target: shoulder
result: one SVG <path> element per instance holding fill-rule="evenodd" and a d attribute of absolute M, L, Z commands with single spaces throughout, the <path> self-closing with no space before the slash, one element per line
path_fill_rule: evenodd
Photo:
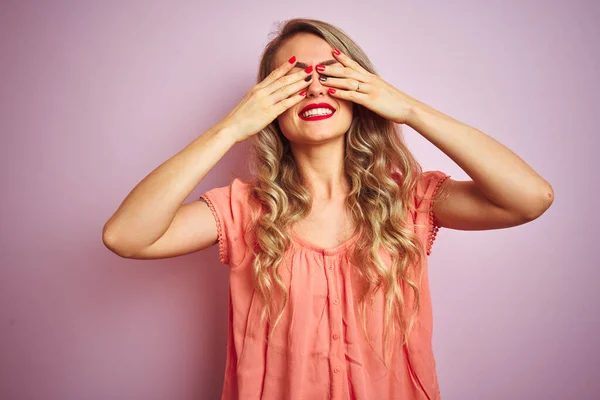
<path fill-rule="evenodd" d="M 450 176 L 442 171 L 436 170 L 430 170 L 422 173 L 417 181 L 417 182 L 414 194 L 415 204 L 417 208 L 419 208 L 424 205 L 429 208 L 431 201 L 437 198 L 440 193 L 440 189 Z"/>
<path fill-rule="evenodd" d="M 235 177 L 234 179 L 228 186 L 217 187 L 207 191 L 200 196 L 200 199 L 206 202 L 210 208 L 213 214 L 217 225 L 218 239 L 221 257 L 221 261 L 225 264 L 231 263 L 236 264 L 243 258 L 245 251 L 243 242 L 245 233 L 252 218 L 252 214 L 250 203 L 251 183 Z"/>
<path fill-rule="evenodd" d="M 450 176 L 442 171 L 436 170 L 428 170 L 420 173 L 416 178 L 416 184 L 410 196 L 412 197 L 414 206 L 418 208 L 429 205 L 428 203 L 436 197 L 439 193 L 440 189 Z M 403 178 L 400 172 L 396 171 L 392 173 L 392 177 L 396 182 L 401 183 Z"/>
<path fill-rule="evenodd" d="M 416 177 L 416 181 L 408 198 L 408 213 L 407 217 L 415 232 L 425 246 L 425 250 L 427 255 L 431 254 L 431 248 L 439 228 L 433 210 L 433 206 L 436 201 L 443 197 L 444 182 L 446 182 L 450 176 L 442 171 L 436 170 L 423 171 Z M 401 173 L 393 172 L 393 179 L 400 183 L 403 179 Z"/>
<path fill-rule="evenodd" d="M 201 197 L 205 196 L 216 202 L 246 201 L 249 196 L 251 183 L 236 177 L 232 181 L 229 185 L 211 189 L 205 192 Z"/>

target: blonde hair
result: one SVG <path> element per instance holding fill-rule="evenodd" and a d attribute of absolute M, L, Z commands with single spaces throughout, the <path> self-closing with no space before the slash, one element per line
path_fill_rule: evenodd
<path fill-rule="evenodd" d="M 344 166 L 350 189 L 345 203 L 352 219 L 361 232 L 350 259 L 365 285 L 358 304 L 366 334 L 366 299 L 381 289 L 385 295 L 385 343 L 399 326 L 405 343 L 420 306 L 418 283 L 421 262 L 425 248 L 410 226 L 406 225 L 409 210 L 416 211 L 411 203 L 411 196 L 422 173 L 421 168 L 404 143 L 399 126 L 362 106 L 354 103 L 354 117 L 345 136 L 345 149 Z M 278 271 L 283 264 L 284 254 L 291 244 L 289 229 L 292 225 L 308 215 L 311 209 L 311 196 L 305 185 L 292 155 L 289 141 L 284 137 L 276 120 L 251 138 L 251 166 L 253 173 L 250 196 L 256 212 L 249 232 L 254 241 L 250 248 L 254 251 L 253 272 L 254 285 L 264 305 L 262 317 L 271 321 L 271 333 L 281 318 L 288 300 L 286 287 Z M 341 30 L 325 22 L 309 19 L 292 19 L 280 25 L 275 38 L 269 42 L 262 55 L 257 78 L 258 83 L 264 80 L 275 67 L 274 60 L 278 50 L 284 42 L 299 33 L 312 33 L 322 38 L 333 47 L 338 48 L 374 75 L 375 69 L 362 49 Z M 414 292 L 414 305 L 409 319 L 404 314 L 405 296 L 404 287 Z M 393 257 L 391 267 L 386 266 L 379 256 L 381 246 Z M 282 293 L 282 302 L 277 309 L 272 303 L 276 289 Z M 392 172 L 398 173 L 399 179 L 392 178 Z"/>

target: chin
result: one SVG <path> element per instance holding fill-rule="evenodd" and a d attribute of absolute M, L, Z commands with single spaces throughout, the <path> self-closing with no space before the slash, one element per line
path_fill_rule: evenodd
<path fill-rule="evenodd" d="M 288 124 L 280 122 L 279 126 L 283 134 L 290 142 L 300 144 L 316 144 L 341 138 L 343 138 L 351 125 L 351 121 L 347 121 L 347 123 L 340 124 L 340 121 L 329 121 L 325 120 L 320 122 L 307 122 L 299 119 L 289 126 Z"/>
<path fill-rule="evenodd" d="M 333 140 L 343 138 L 350 125 L 343 127 L 328 128 L 324 126 L 318 127 L 308 127 L 304 129 L 297 126 L 288 130 L 282 127 L 282 132 L 289 141 L 294 143 L 315 144 Z"/>
<path fill-rule="evenodd" d="M 305 132 L 288 137 L 289 141 L 294 143 L 313 144 L 317 144 L 343 137 L 345 133 L 333 133 L 333 134 L 329 131 L 322 132 Z"/>

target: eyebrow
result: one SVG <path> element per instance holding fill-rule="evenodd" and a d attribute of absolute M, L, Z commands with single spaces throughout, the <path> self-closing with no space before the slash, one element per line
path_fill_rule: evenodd
<path fill-rule="evenodd" d="M 330 65 L 337 63 L 339 63 L 339 61 L 335 59 L 329 59 L 331 60 L 322 61 L 318 64 L 327 66 Z M 302 68 L 304 69 L 308 67 L 309 66 L 305 63 L 301 62 L 297 62 L 294 67 L 295 68 Z"/>

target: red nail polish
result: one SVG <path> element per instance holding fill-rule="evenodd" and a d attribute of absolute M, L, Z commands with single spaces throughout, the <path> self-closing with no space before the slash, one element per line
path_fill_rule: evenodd
<path fill-rule="evenodd" d="M 325 70 L 325 66 L 318 64 L 320 65 L 317 65 L 315 69 L 319 72 L 323 72 Z"/>
<path fill-rule="evenodd" d="M 336 48 L 334 48 L 334 54 L 339 55 L 342 53 Z"/>
<path fill-rule="evenodd" d="M 334 94 L 336 91 L 337 90 L 333 88 L 329 88 L 328 91 L 330 94 Z"/>
<path fill-rule="evenodd" d="M 305 96 L 307 92 L 306 90 L 302 90 L 299 94 L 301 96 Z"/>
<path fill-rule="evenodd" d="M 313 69 L 313 68 L 314 67 L 310 66 L 306 68 L 305 71 L 307 73 L 311 73 Z"/>
<path fill-rule="evenodd" d="M 296 62 L 296 58 L 297 57 L 293 56 L 287 61 L 291 64 L 294 64 Z"/>

